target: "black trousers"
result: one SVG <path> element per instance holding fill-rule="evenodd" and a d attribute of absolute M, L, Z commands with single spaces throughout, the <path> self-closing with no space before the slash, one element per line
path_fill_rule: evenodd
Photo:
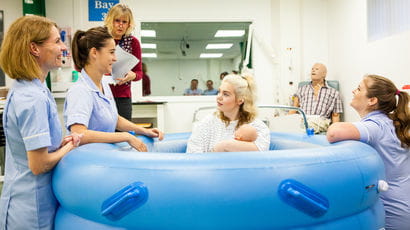
<path fill-rule="evenodd" d="M 130 121 L 131 121 L 132 113 L 132 103 L 131 98 L 115 98 L 117 110 L 118 110 L 118 114 L 123 117 Z"/>

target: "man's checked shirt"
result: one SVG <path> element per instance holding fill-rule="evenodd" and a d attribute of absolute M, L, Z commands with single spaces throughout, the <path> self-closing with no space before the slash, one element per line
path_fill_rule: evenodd
<path fill-rule="evenodd" d="M 303 86 L 298 88 L 296 95 L 299 100 L 300 108 L 308 115 L 319 115 L 326 118 L 331 119 L 332 113 L 343 113 L 343 107 L 339 92 L 335 89 L 330 87 L 326 82 L 324 86 L 319 90 L 317 97 L 314 96 L 314 91 L 312 83 Z"/>

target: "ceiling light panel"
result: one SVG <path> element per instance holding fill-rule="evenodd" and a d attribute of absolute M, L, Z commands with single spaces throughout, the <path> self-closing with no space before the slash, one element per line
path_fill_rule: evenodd
<path fill-rule="evenodd" d="M 157 58 L 157 54 L 155 53 L 142 53 L 142 57 L 145 58 Z"/>
<path fill-rule="evenodd" d="M 157 44 L 153 43 L 142 43 L 141 46 L 141 48 L 150 49 L 156 49 L 157 48 Z"/>
<path fill-rule="evenodd" d="M 200 56 L 200 58 L 219 58 L 223 56 L 223 54 L 221 53 L 201 53 Z"/>
<path fill-rule="evenodd" d="M 144 37 L 156 37 L 156 31 L 154 30 L 141 30 L 141 36 Z"/>
<path fill-rule="evenodd" d="M 206 49 L 230 49 L 233 45 L 233 43 L 227 43 L 223 44 L 207 44 Z"/>
<path fill-rule="evenodd" d="M 245 34 L 245 30 L 218 30 L 215 35 L 215 37 L 241 37 Z"/>

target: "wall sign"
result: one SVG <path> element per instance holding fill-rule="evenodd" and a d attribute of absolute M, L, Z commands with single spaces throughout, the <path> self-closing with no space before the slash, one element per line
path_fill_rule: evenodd
<path fill-rule="evenodd" d="M 119 3 L 119 0 L 90 0 L 88 1 L 89 15 L 89 21 L 103 21 L 110 8 L 116 4 Z"/>

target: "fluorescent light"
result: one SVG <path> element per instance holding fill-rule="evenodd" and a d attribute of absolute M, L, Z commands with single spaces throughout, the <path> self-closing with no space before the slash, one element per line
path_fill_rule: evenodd
<path fill-rule="evenodd" d="M 156 49 L 157 48 L 157 44 L 153 43 L 142 43 L 141 46 L 142 48 L 151 49 Z"/>
<path fill-rule="evenodd" d="M 157 58 L 157 54 L 155 53 L 142 53 L 142 57 L 149 58 Z"/>
<path fill-rule="evenodd" d="M 232 47 L 233 45 L 233 43 L 227 43 L 225 44 L 207 44 L 206 49 L 228 49 Z"/>
<path fill-rule="evenodd" d="M 223 54 L 221 53 L 201 53 L 200 56 L 200 58 L 219 58 L 223 56 Z"/>
<path fill-rule="evenodd" d="M 218 30 L 215 35 L 215 37 L 240 37 L 244 35 L 245 34 L 245 30 Z"/>
<path fill-rule="evenodd" d="M 156 31 L 154 30 L 141 30 L 141 37 L 156 37 Z"/>

